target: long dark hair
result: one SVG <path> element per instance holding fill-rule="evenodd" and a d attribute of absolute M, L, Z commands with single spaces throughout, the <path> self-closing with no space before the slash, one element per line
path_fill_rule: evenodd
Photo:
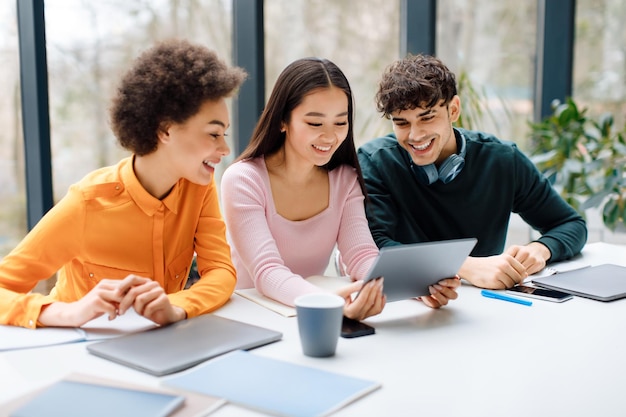
<path fill-rule="evenodd" d="M 241 160 L 272 155 L 283 147 L 285 140 L 285 133 L 281 131 L 281 125 L 289 123 L 292 112 L 303 100 L 306 95 L 317 89 L 335 87 L 343 90 L 348 99 L 348 119 L 349 127 L 347 137 L 335 152 L 328 163 L 322 167 L 329 171 L 345 164 L 351 166 L 356 170 L 359 182 L 364 195 L 366 195 L 365 187 L 355 147 L 353 129 L 354 102 L 351 88 L 347 79 L 339 67 L 329 60 L 313 57 L 296 60 L 288 65 L 281 73 L 276 82 L 266 105 L 256 125 L 249 143 L 245 150 L 240 154 L 237 160 Z"/>

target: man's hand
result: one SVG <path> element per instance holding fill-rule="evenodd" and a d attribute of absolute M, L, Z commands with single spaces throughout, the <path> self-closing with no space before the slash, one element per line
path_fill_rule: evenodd
<path fill-rule="evenodd" d="M 509 254 L 504 254 L 488 257 L 468 257 L 460 268 L 459 275 L 475 286 L 483 288 L 496 289 L 500 289 L 509 288 L 523 281 L 528 275 L 524 266 L 519 261 Z"/>
<path fill-rule="evenodd" d="M 549 249 L 544 245 L 538 242 L 532 242 L 524 246 L 514 245 L 507 249 L 503 254 L 489 257 L 468 257 L 460 269 L 459 275 L 477 287 L 495 289 L 499 289 L 510 288 L 521 282 L 530 275 L 539 271 L 545 267 L 547 261 L 551 256 Z"/>
<path fill-rule="evenodd" d="M 543 269 L 546 265 L 547 260 L 551 258 L 551 252 L 546 246 L 538 242 L 532 242 L 527 245 L 523 246 L 516 245 L 512 246 L 505 251 L 505 253 L 512 256 L 522 264 L 529 276 Z"/>
<path fill-rule="evenodd" d="M 456 290 L 460 285 L 460 280 L 457 278 L 448 278 L 440 281 L 436 284 L 429 287 L 431 295 L 427 296 L 423 296 L 419 298 L 426 305 L 431 308 L 437 309 L 448 304 L 449 300 L 455 300 L 458 296 Z"/>

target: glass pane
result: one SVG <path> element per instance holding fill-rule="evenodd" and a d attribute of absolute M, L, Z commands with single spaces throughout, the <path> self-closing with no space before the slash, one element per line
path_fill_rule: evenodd
<path fill-rule="evenodd" d="M 116 163 L 128 153 L 119 147 L 109 128 L 107 111 L 111 97 L 122 73 L 128 69 L 131 61 L 156 41 L 171 38 L 184 38 L 204 44 L 215 51 L 227 62 L 231 62 L 231 1 L 201 0 L 106 0 L 92 1 L 70 0 L 46 0 L 45 5 L 49 79 L 52 162 L 55 202 L 65 194 L 69 186 L 91 171 L 100 167 Z"/>
<path fill-rule="evenodd" d="M 354 128 L 357 147 L 368 140 L 387 133 L 392 127 L 375 109 L 374 100 L 378 80 L 385 66 L 398 58 L 399 44 L 399 1 L 363 0 L 337 1 L 333 0 L 266 0 L 264 4 L 266 95 L 270 93 L 276 79 L 281 71 L 290 63 L 299 58 L 314 56 L 329 59 L 339 66 L 346 75 L 352 87 L 356 105 L 355 124 Z"/>
<path fill-rule="evenodd" d="M 626 4 L 621 0 L 578 0 L 576 14 L 576 34 L 574 58 L 574 76 L 573 97 L 581 107 L 588 107 L 591 116 L 597 116 L 604 112 L 611 112 L 615 119 L 615 128 L 623 130 L 625 122 L 624 117 L 626 110 L 626 31 L 622 23 L 626 15 Z"/>
<path fill-rule="evenodd" d="M 23 237 L 27 232 L 26 212 L 24 156 L 21 113 L 20 85 L 16 1 L 1 1 L 0 6 L 0 62 L 0 80 L 2 80 L 2 93 L 0 99 L 0 157 L 0 257 L 5 256 Z"/>
<path fill-rule="evenodd" d="M 515 141 L 523 150 L 527 145 L 529 132 L 527 122 L 532 119 L 534 71 L 534 62 L 536 53 L 537 13 L 537 2 L 522 2 L 515 0 L 506 0 L 495 2 L 487 0 L 439 0 L 437 24 L 437 55 L 457 74 L 457 82 L 466 79 L 470 82 L 460 89 L 460 96 L 463 103 L 463 110 L 473 123 L 468 127 L 493 133 L 503 139 Z M 480 110 L 473 113 L 470 104 L 476 104 Z M 477 92 L 476 98 L 472 100 L 469 88 Z"/>
<path fill-rule="evenodd" d="M 626 14 L 626 4 L 621 0 L 604 0 L 600 1 L 578 0 L 576 11 L 575 43 L 573 77 L 573 97 L 579 108 L 587 110 L 586 115 L 589 119 L 599 122 L 603 114 L 610 113 L 614 120 L 610 135 L 616 135 L 620 132 L 624 132 L 626 125 L 626 32 L 623 23 Z M 602 204 L 595 208 L 587 210 L 588 241 L 602 241 L 621 244 L 626 243 L 626 234 L 618 230 L 614 232 L 606 227 L 602 219 L 602 209 L 606 206 Z M 620 187 L 616 184 L 615 189 Z"/>
<path fill-rule="evenodd" d="M 537 1 L 522 2 L 514 0 L 491 1 L 487 0 L 439 0 L 437 23 L 437 55 L 456 73 L 463 113 L 466 117 L 463 127 L 490 132 L 502 139 L 514 141 L 523 150 L 528 149 L 530 132 L 527 124 L 533 117 L 533 89 L 535 66 L 537 27 Z M 513 213 L 509 226 L 506 245 L 525 244 L 532 239 L 530 227 L 517 215 Z"/>

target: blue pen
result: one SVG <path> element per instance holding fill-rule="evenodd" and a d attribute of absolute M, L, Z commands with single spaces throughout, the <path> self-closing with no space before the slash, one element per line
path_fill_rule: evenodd
<path fill-rule="evenodd" d="M 487 290 L 482 290 L 480 294 L 486 297 L 491 298 L 492 298 L 524 305 L 527 306 L 532 306 L 532 302 L 530 301 L 517 298 L 508 296 L 495 292 Z"/>

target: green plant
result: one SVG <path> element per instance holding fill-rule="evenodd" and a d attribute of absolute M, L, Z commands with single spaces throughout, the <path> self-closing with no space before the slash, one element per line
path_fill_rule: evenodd
<path fill-rule="evenodd" d="M 460 71 L 457 81 L 457 93 L 462 98 L 461 102 L 462 110 L 457 121 L 456 120 L 455 126 L 471 130 L 475 129 L 477 124 L 486 116 L 493 117 L 486 106 L 487 100 L 487 96 L 484 90 L 474 85 L 466 71 Z"/>
<path fill-rule="evenodd" d="M 564 199 L 580 213 L 584 216 L 587 209 L 597 207 L 601 208 L 604 223 L 611 231 L 626 224 L 626 173 L 624 169 L 626 162 L 626 143 L 624 139 L 625 129 L 616 132 L 613 127 L 614 121 L 612 114 L 604 114 L 595 119 L 587 116 L 587 108 L 580 109 L 572 99 L 567 99 L 565 103 L 553 102 L 553 114 L 538 123 L 531 123 L 531 158 L 538 168 L 548 177 Z"/>
<path fill-rule="evenodd" d="M 467 71 L 462 70 L 458 73 L 457 80 L 457 93 L 461 99 L 461 113 L 454 125 L 457 127 L 473 130 L 479 128 L 477 127 L 487 121 L 491 122 L 496 129 L 500 128 L 502 123 L 501 117 L 497 117 L 488 105 L 489 101 L 489 97 L 484 87 L 476 85 L 471 79 Z M 499 104 L 504 111 L 506 122 L 511 120 L 511 116 L 506 104 L 501 98 L 497 98 Z"/>

